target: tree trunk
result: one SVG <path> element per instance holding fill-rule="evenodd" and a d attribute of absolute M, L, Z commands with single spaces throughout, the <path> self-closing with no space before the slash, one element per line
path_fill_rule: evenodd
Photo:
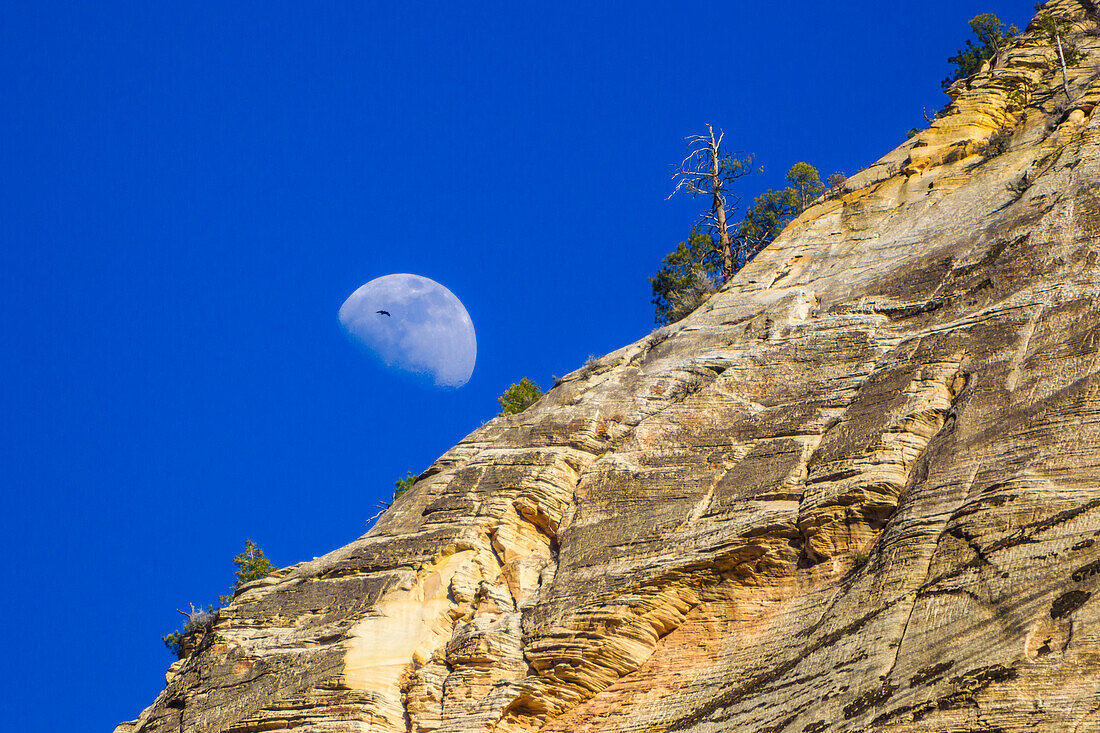
<path fill-rule="evenodd" d="M 720 249 L 722 260 L 721 268 L 723 283 L 727 282 L 732 278 L 734 271 L 730 237 L 727 223 L 724 198 L 722 194 L 722 185 L 718 145 L 714 137 L 712 127 L 708 124 L 708 130 L 710 137 L 711 171 L 711 190 L 713 198 L 712 209 L 715 215 L 718 226 Z"/>
<path fill-rule="evenodd" d="M 716 210 L 716 214 L 718 221 L 720 244 L 723 259 L 722 264 L 722 269 L 723 283 L 728 282 L 734 274 L 731 241 L 727 225 L 724 201 L 719 193 L 715 198 Z"/>
<path fill-rule="evenodd" d="M 1073 100 L 1069 93 L 1067 70 L 1060 34 L 1055 34 L 1055 39 L 1057 44 L 1060 61 L 1063 80 L 1063 87 L 1068 99 Z"/>

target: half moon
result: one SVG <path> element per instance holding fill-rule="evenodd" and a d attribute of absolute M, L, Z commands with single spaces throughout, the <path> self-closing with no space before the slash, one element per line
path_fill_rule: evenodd
<path fill-rule="evenodd" d="M 466 384 L 472 374 L 476 360 L 476 339 L 472 321 L 461 301 L 448 289 L 431 279 L 411 274 L 393 274 L 373 279 L 356 290 L 339 309 L 339 320 L 348 334 L 373 352 L 388 366 L 414 373 L 430 375 L 436 385 L 456 388 Z"/>

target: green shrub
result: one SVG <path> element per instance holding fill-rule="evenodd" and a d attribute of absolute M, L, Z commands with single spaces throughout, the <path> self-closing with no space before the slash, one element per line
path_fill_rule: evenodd
<path fill-rule="evenodd" d="M 1017 88 L 1009 91 L 1007 96 L 1009 103 L 1009 111 L 1022 109 L 1027 106 L 1030 100 L 1030 91 L 1025 88 Z"/>
<path fill-rule="evenodd" d="M 675 249 L 663 258 L 661 267 L 655 276 L 649 278 L 653 295 L 652 302 L 655 307 L 655 322 L 660 325 L 671 324 L 685 317 L 716 292 L 721 281 L 720 263 L 716 255 L 718 250 L 713 235 L 696 227 L 692 229 L 688 239 L 679 243 Z"/>
<path fill-rule="evenodd" d="M 399 479 L 395 483 L 395 489 L 393 499 L 397 499 L 413 487 L 418 477 L 410 471 L 405 478 Z"/>
<path fill-rule="evenodd" d="M 180 643 L 183 638 L 185 631 L 177 630 L 163 637 L 162 640 L 168 650 L 179 658 L 181 652 L 180 647 Z"/>
<path fill-rule="evenodd" d="M 993 133 L 989 139 L 983 152 L 984 158 L 989 159 L 999 156 L 1008 150 L 1013 131 L 1012 129 L 1000 129 Z"/>
<path fill-rule="evenodd" d="M 501 408 L 500 416 L 519 414 L 535 403 L 542 396 L 542 392 L 538 385 L 525 377 L 518 383 L 513 384 L 498 398 Z"/>

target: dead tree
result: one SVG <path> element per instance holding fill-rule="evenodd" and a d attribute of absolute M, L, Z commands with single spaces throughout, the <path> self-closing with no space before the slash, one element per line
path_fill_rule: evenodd
<path fill-rule="evenodd" d="M 1056 44 L 1061 71 L 1064 92 L 1070 103 L 1074 101 L 1073 97 L 1070 92 L 1068 79 L 1067 66 L 1076 66 L 1080 60 L 1080 53 L 1074 48 L 1063 49 L 1063 38 L 1067 36 L 1069 31 L 1069 24 L 1055 18 L 1049 13 L 1044 13 L 1038 17 L 1038 27 L 1049 36 L 1050 40 Z"/>
<path fill-rule="evenodd" d="M 734 275 L 734 259 L 727 215 L 740 202 L 727 191 L 732 182 L 752 172 L 752 155 L 738 157 L 722 148 L 723 131 L 716 137 L 712 127 L 709 123 L 707 134 L 687 137 L 688 154 L 674 171 L 672 177 L 676 184 L 668 199 L 683 189 L 694 197 L 701 194 L 711 197 L 711 210 L 700 219 L 702 225 L 717 233 L 723 284 Z"/>

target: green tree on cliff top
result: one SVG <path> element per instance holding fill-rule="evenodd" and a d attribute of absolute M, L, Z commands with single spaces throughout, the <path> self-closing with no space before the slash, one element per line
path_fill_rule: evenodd
<path fill-rule="evenodd" d="M 517 414 L 521 413 L 536 402 L 542 396 L 542 392 L 538 385 L 529 379 L 525 377 L 518 383 L 513 384 L 497 399 L 501 407 L 500 416 Z"/>
<path fill-rule="evenodd" d="M 723 283 L 729 280 L 736 271 L 733 235 L 728 218 L 740 200 L 731 194 L 730 189 L 735 181 L 753 172 L 753 156 L 731 153 L 723 144 L 724 134 L 721 130 L 716 135 L 712 125 L 708 124 L 706 134 L 687 137 L 687 155 L 675 169 L 672 176 L 675 186 L 669 198 L 682 190 L 694 197 L 702 195 L 710 199 L 710 209 L 695 227 L 708 232 L 717 252 L 719 272 Z"/>
<path fill-rule="evenodd" d="M 275 566 L 266 558 L 263 550 L 253 540 L 247 539 L 244 551 L 235 557 L 233 561 L 237 568 L 236 577 L 236 587 L 239 587 L 245 583 L 265 577 L 276 570 Z"/>
<path fill-rule="evenodd" d="M 1003 22 L 994 14 L 986 13 L 975 16 L 968 22 L 978 42 L 968 39 L 965 45 L 955 56 L 949 57 L 948 61 L 956 67 L 953 73 L 940 83 L 945 91 L 955 82 L 968 77 L 980 71 L 982 64 L 993 57 L 1008 41 L 1020 32 L 1015 26 L 1009 26 L 1006 32 Z"/>
<path fill-rule="evenodd" d="M 395 499 L 400 497 L 415 485 L 418 476 L 409 471 L 405 477 L 395 481 L 395 489 L 393 497 Z"/>
<path fill-rule="evenodd" d="M 722 267 L 724 252 L 712 229 L 695 226 L 686 241 L 680 242 L 674 250 L 664 257 L 661 268 L 650 280 L 657 324 L 666 325 L 680 320 L 708 299 L 723 282 Z M 730 256 L 733 272 L 738 271 L 777 236 L 785 226 L 809 206 L 824 189 L 818 170 L 806 162 L 798 162 L 787 173 L 788 187 L 766 191 L 755 198 L 739 223 L 730 227 Z"/>

